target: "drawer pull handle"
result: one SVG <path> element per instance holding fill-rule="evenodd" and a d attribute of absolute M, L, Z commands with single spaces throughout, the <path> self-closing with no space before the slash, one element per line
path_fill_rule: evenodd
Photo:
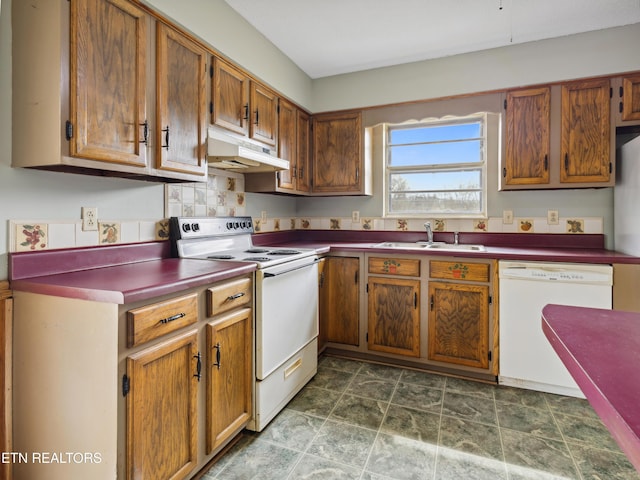
<path fill-rule="evenodd" d="M 199 351 L 193 358 L 197 358 L 196 372 L 193 377 L 196 377 L 198 381 L 199 382 L 201 378 L 201 369 L 202 365 L 201 360 L 201 354 Z"/>
<path fill-rule="evenodd" d="M 240 292 L 235 294 L 234 294 L 227 297 L 227 301 L 232 301 L 239 298 L 243 297 L 245 294 L 245 292 Z"/>
<path fill-rule="evenodd" d="M 213 366 L 216 366 L 218 370 L 220 369 L 221 351 L 221 347 L 219 343 L 219 342 L 213 347 L 217 350 L 216 355 L 216 363 L 213 364 Z"/>
<path fill-rule="evenodd" d="M 184 313 L 179 313 L 174 315 L 160 320 L 159 323 L 164 324 L 177 320 L 186 316 L 186 314 Z"/>
<path fill-rule="evenodd" d="M 285 369 L 284 373 L 284 377 L 285 379 L 295 372 L 298 368 L 302 366 L 302 358 L 298 358 L 295 362 Z"/>

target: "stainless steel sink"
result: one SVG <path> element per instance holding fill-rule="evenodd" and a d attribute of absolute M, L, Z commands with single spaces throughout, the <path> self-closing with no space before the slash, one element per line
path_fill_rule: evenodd
<path fill-rule="evenodd" d="M 480 252 L 487 251 L 483 245 L 469 244 L 449 244 L 442 242 L 434 242 L 430 244 L 426 242 L 384 242 L 374 245 L 374 247 L 379 248 L 408 249 L 428 250 L 449 251 L 469 251 Z"/>
<path fill-rule="evenodd" d="M 426 246 L 426 248 L 431 250 L 452 251 L 475 251 L 482 252 L 487 250 L 483 245 L 469 244 L 438 244 L 434 243 Z"/>
<path fill-rule="evenodd" d="M 428 246 L 426 243 L 414 242 L 384 242 L 374 245 L 374 247 L 381 248 L 387 248 L 408 249 L 424 249 Z"/>

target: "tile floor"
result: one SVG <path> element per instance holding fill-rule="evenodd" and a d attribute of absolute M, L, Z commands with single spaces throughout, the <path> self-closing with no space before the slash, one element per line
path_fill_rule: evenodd
<path fill-rule="evenodd" d="M 621 452 L 586 400 L 506 387 L 502 387 L 410 370 L 333 357 L 321 357 L 316 376 L 260 434 L 245 432 L 236 446 L 204 475 L 203 479 L 323 479 L 385 480 L 390 479 L 463 480 L 598 479 L 603 480 L 626 479 L 640 480 L 640 476 Z"/>

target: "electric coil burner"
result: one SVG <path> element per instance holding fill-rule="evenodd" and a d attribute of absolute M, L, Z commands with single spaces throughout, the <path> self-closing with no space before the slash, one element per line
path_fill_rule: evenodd
<path fill-rule="evenodd" d="M 295 395 L 317 373 L 318 297 L 318 258 L 314 249 L 296 249 L 266 246 L 254 246 L 252 242 L 253 226 L 251 217 L 172 217 L 170 221 L 172 247 L 174 255 L 181 258 L 214 261 L 252 262 L 256 265 L 254 305 L 255 311 L 255 352 L 254 415 L 247 428 L 260 432 Z"/>

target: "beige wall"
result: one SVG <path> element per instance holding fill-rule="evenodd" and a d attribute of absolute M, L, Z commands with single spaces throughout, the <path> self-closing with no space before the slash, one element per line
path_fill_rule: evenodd
<path fill-rule="evenodd" d="M 316 112 L 434 98 L 563 80 L 621 72 L 640 70 L 640 55 L 637 50 L 640 43 L 640 23 L 627 26 L 488 50 L 438 59 L 336 76 L 315 80 L 313 86 L 313 110 Z"/>

